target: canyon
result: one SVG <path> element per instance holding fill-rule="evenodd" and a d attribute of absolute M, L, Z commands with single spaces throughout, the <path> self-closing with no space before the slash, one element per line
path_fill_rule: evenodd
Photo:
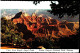
<path fill-rule="evenodd" d="M 75 27 L 75 24 L 71 22 L 68 22 L 68 21 L 59 21 L 48 16 L 47 16 L 47 18 L 43 17 L 43 14 L 41 14 L 38 16 L 34 12 L 31 16 L 28 14 L 27 13 L 20 12 L 16 14 L 15 17 L 12 18 L 12 20 L 14 24 L 20 24 L 20 25 L 18 25 L 20 28 L 22 28 L 22 29 L 20 29 L 21 32 L 23 30 L 23 32 L 25 32 L 26 33 L 26 37 L 25 38 L 26 38 L 28 33 L 30 33 L 29 35 L 32 33 L 35 37 L 46 37 L 47 38 L 47 37 L 52 37 L 52 38 L 69 37 L 70 35 L 75 35 L 76 34 L 76 27 Z M 77 29 L 79 27 L 79 23 L 76 25 L 77 26 Z M 25 25 L 25 27 L 22 26 L 22 25 Z M 23 24 L 21 25 L 21 24 Z M 25 28 L 25 27 L 27 27 Z M 27 31 L 27 30 L 29 30 Z M 29 31 L 29 32 L 28 32 Z"/>

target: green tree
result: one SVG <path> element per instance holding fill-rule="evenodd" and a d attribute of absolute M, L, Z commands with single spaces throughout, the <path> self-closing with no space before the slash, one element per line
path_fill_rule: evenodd
<path fill-rule="evenodd" d="M 1 17 L 1 42 L 6 44 L 10 44 L 10 43 L 14 45 L 19 45 L 20 42 L 22 45 L 23 40 L 22 42 L 23 34 L 22 32 L 18 32 L 18 30 L 17 32 L 18 28 L 11 20 L 7 20 L 4 16 L 2 19 Z"/>

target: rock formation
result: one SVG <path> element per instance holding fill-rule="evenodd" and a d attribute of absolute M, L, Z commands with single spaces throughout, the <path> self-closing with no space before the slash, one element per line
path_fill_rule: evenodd
<path fill-rule="evenodd" d="M 16 18 L 12 18 L 14 23 L 16 24 L 21 23 L 19 24 L 24 24 L 27 28 L 27 30 L 31 31 L 33 35 L 34 33 L 35 37 L 50 37 L 48 36 L 55 38 L 65 37 L 65 36 L 69 37 L 69 35 L 71 35 L 75 34 L 73 30 L 73 29 L 74 24 L 72 23 L 66 22 L 68 21 L 62 22 L 61 22 L 55 19 L 49 18 L 45 18 L 41 15 L 37 16 L 34 12 L 31 17 L 30 15 L 26 13 L 22 13 L 18 19 L 16 15 Z M 26 29 L 23 28 L 25 27 L 22 27 L 25 31 L 25 34 L 27 32 Z M 26 35 L 27 37 L 27 34 Z"/>

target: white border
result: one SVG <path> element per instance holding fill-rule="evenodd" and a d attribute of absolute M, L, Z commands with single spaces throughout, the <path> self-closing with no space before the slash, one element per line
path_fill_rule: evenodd
<path fill-rule="evenodd" d="M 0 10 L 0 48 L 1 46 L 1 8 Z"/>
<path fill-rule="evenodd" d="M 1 49 L 0 51 L 3 52 L 3 51 L 6 52 L 79 52 L 79 49 Z"/>
<path fill-rule="evenodd" d="M 34 2 L 32 1 L 1 1 L 0 4 L 0 8 L 3 9 L 51 9 L 50 4 L 52 2 L 48 1 L 44 1 L 40 2 L 41 3 L 36 5 L 32 3 Z"/>

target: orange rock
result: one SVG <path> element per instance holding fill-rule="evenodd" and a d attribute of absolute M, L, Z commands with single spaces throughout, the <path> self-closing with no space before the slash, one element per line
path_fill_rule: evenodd
<path fill-rule="evenodd" d="M 26 25 L 27 29 L 30 30 L 34 35 L 36 34 L 36 36 L 40 36 L 40 37 L 46 36 L 46 37 L 50 35 L 52 35 L 52 37 L 55 37 L 58 38 L 62 36 L 69 36 L 69 35 L 72 35 L 76 33 L 73 33 L 73 31 L 72 31 L 74 29 L 70 28 L 70 26 L 68 26 L 69 22 L 66 21 L 65 22 L 61 22 L 55 19 L 45 18 L 42 15 L 38 16 L 36 14 L 33 13 L 31 17 L 30 15 L 27 14 L 23 14 L 23 15 L 22 14 L 20 18 L 17 18 L 17 19 L 13 19 L 13 21 L 15 24 L 20 23 L 22 24 L 23 23 L 24 25 Z M 24 29 L 24 28 L 23 28 Z M 72 30 L 71 29 L 72 29 Z M 45 35 L 44 35 L 45 34 Z"/>

